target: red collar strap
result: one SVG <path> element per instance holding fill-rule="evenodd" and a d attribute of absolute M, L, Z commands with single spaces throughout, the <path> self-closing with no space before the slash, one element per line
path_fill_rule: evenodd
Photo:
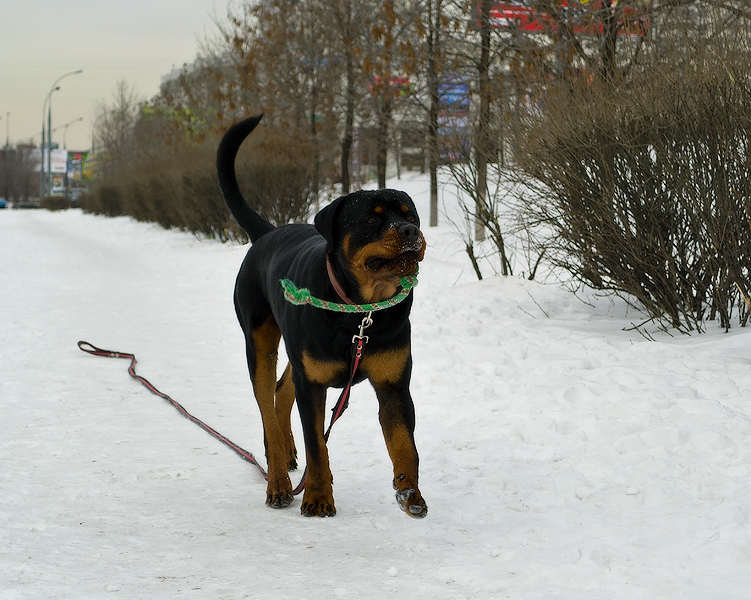
<path fill-rule="evenodd" d="M 326 265 L 328 276 L 333 287 L 338 296 L 347 304 L 352 305 L 356 304 L 350 299 L 349 299 L 334 272 L 333 266 L 328 255 L 326 257 Z"/>

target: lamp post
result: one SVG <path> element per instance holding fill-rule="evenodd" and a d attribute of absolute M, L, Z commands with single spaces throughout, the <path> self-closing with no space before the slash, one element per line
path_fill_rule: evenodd
<path fill-rule="evenodd" d="M 63 149 L 67 149 L 67 145 L 66 141 L 67 131 L 68 127 L 72 124 L 83 120 L 83 116 L 73 120 L 67 123 L 62 127 L 64 127 L 63 140 Z"/>
<path fill-rule="evenodd" d="M 3 156 L 4 156 L 4 174 L 3 178 L 4 184 L 3 197 L 7 203 L 9 202 L 8 195 L 8 155 L 10 151 L 9 142 L 9 120 L 10 112 L 6 112 L 6 138 Z"/>
<path fill-rule="evenodd" d="M 51 102 L 50 98 L 52 93 L 60 88 L 57 85 L 61 80 L 69 76 L 79 74 L 84 71 L 80 69 L 78 70 L 69 72 L 59 77 L 53 84 L 47 97 L 47 145 L 48 149 L 47 162 L 47 174 L 50 178 L 50 194 L 51 192 Z M 43 187 L 46 196 L 46 180 Z M 44 120 L 43 122 L 43 128 L 44 126 Z"/>
<path fill-rule="evenodd" d="M 55 91 L 59 90 L 59 86 L 54 86 L 48 93 L 43 104 L 43 111 L 42 126 L 40 144 L 40 198 L 45 197 L 46 195 L 46 180 L 45 171 L 44 150 L 46 143 L 46 133 L 44 116 L 47 111 L 47 106 L 50 100 L 51 94 Z"/>

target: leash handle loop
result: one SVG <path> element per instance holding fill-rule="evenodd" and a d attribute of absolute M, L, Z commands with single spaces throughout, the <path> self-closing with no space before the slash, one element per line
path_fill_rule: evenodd
<path fill-rule="evenodd" d="M 92 355 L 103 356 L 115 358 L 134 358 L 133 354 L 130 354 L 107 350 L 99 348 L 85 341 L 79 341 L 78 346 L 81 350 Z"/>

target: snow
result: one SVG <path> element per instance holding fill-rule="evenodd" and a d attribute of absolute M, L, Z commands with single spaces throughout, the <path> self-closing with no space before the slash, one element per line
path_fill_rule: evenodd
<path fill-rule="evenodd" d="M 232 286 L 246 247 L 209 241 L 124 218 L 107 219 L 74 212 L 6 211 L 0 211 L 0 599 L 337 598 L 413 598 L 722 599 L 751 597 L 751 331 L 740 329 L 688 337 L 656 331 L 652 342 L 630 328 L 642 318 L 620 301 L 583 292 L 584 303 L 560 285 L 509 277 L 475 281 L 460 244 L 448 226 L 424 227 L 430 246 L 423 264 L 413 312 L 414 396 L 418 421 L 416 436 L 421 458 L 421 489 L 430 509 L 427 519 L 412 521 L 397 508 L 391 487 L 391 468 L 377 420 L 377 400 L 367 384 L 355 387 L 349 409 L 333 429 L 329 443 L 338 514 L 332 519 L 302 518 L 298 499 L 285 511 L 264 506 L 265 484 L 258 472 L 127 375 L 127 361 L 85 355 L 75 346 L 78 340 L 137 354 L 139 373 L 238 444 L 263 457 L 262 431 L 245 366 L 242 337 L 232 307 Z M 423 176 L 390 183 L 411 193 L 427 222 L 427 184 Z"/>

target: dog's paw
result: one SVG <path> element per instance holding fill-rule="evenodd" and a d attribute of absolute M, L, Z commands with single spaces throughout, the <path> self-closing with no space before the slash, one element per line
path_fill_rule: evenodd
<path fill-rule="evenodd" d="M 399 507 L 403 511 L 409 516 L 413 518 L 424 518 L 428 512 L 428 508 L 419 491 L 413 488 L 397 489 L 396 494 L 396 500 Z"/>
<path fill-rule="evenodd" d="M 336 515 L 336 508 L 331 504 L 309 504 L 301 506 L 301 515 L 308 517 L 332 517 Z"/>
<path fill-rule="evenodd" d="M 332 517 L 336 515 L 336 509 L 332 497 L 328 497 L 324 494 L 318 494 L 310 493 L 306 490 L 301 507 L 301 515 L 308 517 Z"/>
<path fill-rule="evenodd" d="M 279 509 L 288 507 L 292 502 L 294 498 L 292 494 L 288 492 L 280 492 L 276 493 L 267 495 L 266 505 L 270 506 L 272 508 Z"/>
<path fill-rule="evenodd" d="M 287 470 L 289 471 L 293 471 L 297 470 L 298 466 L 297 459 L 297 455 L 295 451 L 293 455 L 291 452 L 289 459 L 288 458 Z"/>
<path fill-rule="evenodd" d="M 276 509 L 286 508 L 292 503 L 293 499 L 291 482 L 286 472 L 284 472 L 278 477 L 274 477 L 270 475 L 268 480 L 267 491 L 266 505 Z"/>

